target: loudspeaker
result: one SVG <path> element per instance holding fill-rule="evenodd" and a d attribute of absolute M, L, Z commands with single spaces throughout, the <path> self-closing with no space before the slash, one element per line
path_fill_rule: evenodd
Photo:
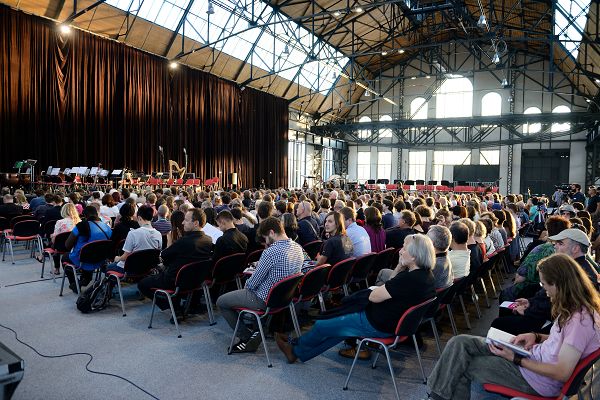
<path fill-rule="evenodd" d="M 235 171 L 234 173 L 231 173 L 229 179 L 230 177 L 230 181 L 231 185 L 233 185 L 237 186 L 238 184 L 238 175 Z"/>
<path fill-rule="evenodd" d="M 22 359 L 0 342 L 0 399 L 6 400 L 10 400 L 21 380 L 24 373 L 24 363 Z"/>

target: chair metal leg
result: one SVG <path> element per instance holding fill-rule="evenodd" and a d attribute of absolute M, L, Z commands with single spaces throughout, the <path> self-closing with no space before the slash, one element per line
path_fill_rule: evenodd
<path fill-rule="evenodd" d="M 77 292 L 78 297 L 81 293 L 80 283 L 78 278 L 76 268 L 73 266 L 69 267 L 73 270 L 73 273 L 75 281 Z"/>
<path fill-rule="evenodd" d="M 151 316 L 149 324 L 148 329 L 151 329 L 152 327 L 153 318 L 155 310 L 156 304 L 156 291 L 153 296 L 152 307 L 151 312 Z"/>
<path fill-rule="evenodd" d="M 262 322 L 259 316 L 258 315 L 253 313 L 257 321 L 258 326 L 266 356 L 268 365 L 268 369 L 272 367 L 272 364 L 270 360 L 269 353 L 263 328 Z"/>
<path fill-rule="evenodd" d="M 474 289 L 473 285 L 471 285 L 471 297 L 476 310 L 476 315 L 478 319 L 481 319 L 482 314 L 481 314 L 479 306 L 478 297 Z"/>
<path fill-rule="evenodd" d="M 468 313 L 465 306 L 464 301 L 462 294 L 458 296 L 460 301 L 463 312 L 465 319 L 467 327 L 470 331 L 471 328 L 471 325 L 469 320 Z"/>
<path fill-rule="evenodd" d="M 176 337 L 181 338 L 182 336 L 179 327 L 176 314 L 174 308 L 171 296 L 170 295 L 166 295 L 168 301 L 172 316 L 174 320 L 174 321 L 178 336 Z"/>
<path fill-rule="evenodd" d="M 345 296 L 348 296 L 349 294 L 348 286 L 347 284 L 343 284 L 343 291 Z"/>
<path fill-rule="evenodd" d="M 442 353 L 441 348 L 440 339 L 439 335 L 435 321 L 435 318 L 431 317 L 430 322 L 434 335 L 436 343 L 436 345 L 439 355 L 441 356 Z"/>
<path fill-rule="evenodd" d="M 359 342 L 358 346 L 354 359 L 346 379 L 345 383 L 343 387 L 343 391 L 348 389 L 348 384 L 354 368 L 359 354 L 365 339 L 363 339 Z"/>
<path fill-rule="evenodd" d="M 423 366 L 419 348 L 418 349 L 418 345 L 415 334 L 414 336 L 413 334 L 412 337 L 418 360 L 422 375 L 423 379 L 423 383 L 426 384 L 427 382 L 427 378 L 426 378 Z M 389 356 L 387 353 L 387 347 L 386 349 L 386 356 L 388 356 L 388 360 L 389 360 Z"/>
<path fill-rule="evenodd" d="M 59 296 L 63 296 L 63 292 L 64 286 L 66 275 L 66 268 L 63 264 L 63 273 L 62 278 L 61 287 L 60 291 Z"/>
<path fill-rule="evenodd" d="M 235 278 L 236 283 L 237 287 L 238 290 L 244 289 L 243 288 L 240 276 L 238 274 Z"/>
<path fill-rule="evenodd" d="M 301 331 L 300 327 L 295 308 L 294 303 L 291 303 L 289 307 L 290 309 L 290 313 L 297 339 L 301 336 Z"/>
<path fill-rule="evenodd" d="M 398 391 L 397 385 L 395 379 L 394 373 L 388 348 L 387 346 L 383 346 L 383 348 L 385 352 L 387 362 L 394 388 L 397 400 L 400 400 L 400 397 Z M 419 354 L 418 348 L 417 350 L 417 354 Z M 420 354 L 419 356 L 419 364 L 420 362 Z M 415 340 L 415 346 L 416 344 L 416 338 Z M 423 372 L 423 368 L 421 367 L 421 368 Z M 413 337 L 414 339 L 414 334 Z"/>
<path fill-rule="evenodd" d="M 12 241 L 9 237 L 8 240 L 8 244 L 10 251 L 11 258 L 12 262 L 12 264 L 15 264 L 14 259 L 13 246 Z M 3 262 L 4 260 L 4 254 L 3 256 Z"/>
<path fill-rule="evenodd" d="M 215 318 L 214 317 L 214 313 L 210 291 L 207 285 L 203 285 L 203 289 L 209 318 L 209 325 L 211 326 L 216 324 Z"/>
<path fill-rule="evenodd" d="M 318 296 L 320 307 L 321 312 L 325 312 L 326 310 L 324 301 L 322 292 L 321 291 L 318 295 Z"/>
<path fill-rule="evenodd" d="M 484 281 L 483 277 L 482 277 L 480 278 L 479 278 L 483 289 L 486 305 L 488 309 L 492 307 L 491 306 L 488 296 L 487 288 Z"/>
<path fill-rule="evenodd" d="M 371 366 L 372 369 L 375 369 L 376 368 L 376 364 L 378 360 L 380 353 L 378 352 L 380 351 L 376 352 L 373 362 Z"/>
<path fill-rule="evenodd" d="M 114 277 L 116 278 L 117 282 L 118 289 L 120 300 L 121 305 L 122 309 L 122 316 L 124 317 L 126 316 L 126 312 L 125 310 L 121 284 L 119 277 L 115 276 Z"/>
<path fill-rule="evenodd" d="M 234 342 L 239 326 L 241 318 L 243 314 L 243 311 L 238 314 L 237 322 L 236 320 L 236 325 L 233 332 L 231 341 L 230 345 L 228 349 L 228 355 L 232 354 L 233 346 Z"/>
<path fill-rule="evenodd" d="M 42 252 L 42 263 L 41 274 L 40 278 L 43 279 L 44 275 L 45 266 L 46 258 L 46 253 Z"/>
<path fill-rule="evenodd" d="M 457 331 L 456 323 L 454 318 L 452 309 L 450 304 L 447 304 L 446 307 L 450 321 L 454 336 L 457 336 L 458 332 Z"/>
<path fill-rule="evenodd" d="M 491 274 L 491 272 L 492 271 L 488 270 L 488 275 L 489 281 L 492 287 L 494 294 L 494 298 L 497 298 L 498 296 L 498 292 L 497 290 Z"/>

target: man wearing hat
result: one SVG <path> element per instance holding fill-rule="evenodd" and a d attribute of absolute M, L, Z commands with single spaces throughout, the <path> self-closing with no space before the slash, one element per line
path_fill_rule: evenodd
<path fill-rule="evenodd" d="M 546 291 L 542 288 L 532 297 L 528 299 L 521 298 L 516 300 L 517 306 L 513 311 L 513 315 L 501 316 L 493 321 L 491 325 L 493 327 L 510 333 L 514 335 L 530 332 L 541 332 L 547 321 L 552 321 L 551 310 L 552 305 Z M 585 232 L 578 229 L 567 229 L 547 239 L 554 241 L 554 247 L 556 252 L 566 254 L 574 258 L 577 263 L 581 266 L 597 288 L 598 286 L 598 275 L 586 258 L 590 243 Z"/>
<path fill-rule="evenodd" d="M 566 254 L 572 257 L 581 266 L 592 281 L 592 282 L 596 287 L 598 284 L 598 276 L 594 267 L 592 267 L 586 258 L 589 248 L 591 244 L 586 233 L 579 229 L 573 228 L 561 231 L 558 235 L 551 236 L 547 239 L 554 241 L 554 247 L 556 252 Z"/>
<path fill-rule="evenodd" d="M 559 207 L 559 214 L 564 217 L 568 219 L 572 218 L 576 216 L 576 211 L 574 207 L 570 204 L 563 204 L 563 205 Z"/>

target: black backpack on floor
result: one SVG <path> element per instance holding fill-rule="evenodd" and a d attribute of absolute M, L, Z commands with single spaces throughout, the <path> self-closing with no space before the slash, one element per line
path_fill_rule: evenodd
<path fill-rule="evenodd" d="M 83 313 L 90 313 L 102 310 L 102 309 L 106 308 L 112 296 L 112 292 L 115 281 L 109 277 L 106 277 L 100 280 L 95 280 L 85 291 L 81 293 L 76 303 L 77 309 Z"/>

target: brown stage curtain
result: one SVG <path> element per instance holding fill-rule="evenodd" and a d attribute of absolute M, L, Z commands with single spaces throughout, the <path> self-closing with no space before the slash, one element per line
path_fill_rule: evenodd
<path fill-rule="evenodd" d="M 235 84 L 206 73 L 181 66 L 172 72 L 166 60 L 116 42 L 75 30 L 63 38 L 52 21 L 22 13 L 0 5 L 0 168 L 8 173 L 16 160 L 31 158 L 39 160 L 38 172 L 50 165 L 56 167 L 97 166 L 100 162 L 105 169 L 129 168 L 147 173 L 167 170 L 161 159 L 158 147 L 164 147 L 165 165 L 170 158 L 184 165 L 183 147 L 188 151 L 188 170 L 203 179 L 219 175 L 226 186 L 229 182 L 229 173 L 237 171 L 242 187 L 257 186 L 262 177 L 269 187 L 286 186 L 287 169 L 288 104 L 286 100 L 249 88 L 243 91 Z"/>

